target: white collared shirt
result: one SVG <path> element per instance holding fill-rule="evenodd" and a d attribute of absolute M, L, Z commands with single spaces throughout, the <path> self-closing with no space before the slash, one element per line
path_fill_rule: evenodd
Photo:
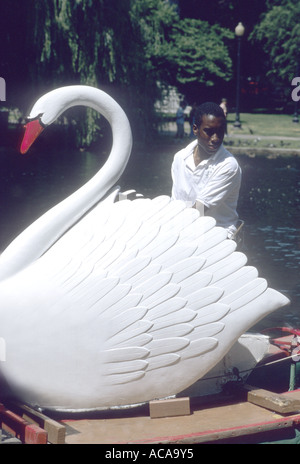
<path fill-rule="evenodd" d="M 172 178 L 173 182 L 172 193 L 172 199 L 176 199 L 183 200 L 188 206 L 192 206 L 198 201 L 202 203 L 209 209 L 205 214 L 215 218 L 217 225 L 226 228 L 229 233 L 234 230 L 238 219 L 238 215 L 236 211 L 241 181 L 241 170 L 237 161 L 231 153 L 227 151 L 222 144 L 218 150 L 213 156 L 201 162 L 196 166 L 194 162 L 193 152 L 197 144 L 197 139 L 175 154 L 172 166 Z"/>

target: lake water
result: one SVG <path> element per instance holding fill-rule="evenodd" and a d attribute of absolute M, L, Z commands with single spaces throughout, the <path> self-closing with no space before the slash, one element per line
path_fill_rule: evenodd
<path fill-rule="evenodd" d="M 291 298 L 291 305 L 272 314 L 259 323 L 253 330 L 260 330 L 265 327 L 286 326 L 300 327 L 300 282 L 299 278 L 300 262 L 300 158 L 295 157 L 271 159 L 260 157 L 237 156 L 243 171 L 243 182 L 240 196 L 239 209 L 240 217 L 245 220 L 244 235 L 244 249 L 249 263 L 257 267 L 261 276 L 267 278 L 270 285 Z M 100 156 L 89 152 L 66 152 L 50 151 L 41 153 L 38 146 L 25 156 L 7 148 L 0 148 L 0 252 L 20 232 L 38 216 L 78 188 L 94 174 L 106 158 L 105 153 Z M 133 188 L 151 198 L 161 194 L 170 194 L 171 188 L 170 168 L 173 156 L 180 147 L 174 140 L 169 143 L 157 144 L 146 150 L 136 148 L 120 181 L 122 189 Z"/>

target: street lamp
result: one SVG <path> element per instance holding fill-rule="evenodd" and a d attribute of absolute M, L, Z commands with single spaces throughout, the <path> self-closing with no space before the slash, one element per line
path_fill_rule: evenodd
<path fill-rule="evenodd" d="M 236 98 L 236 119 L 234 123 L 234 127 L 239 128 L 241 128 L 240 118 L 239 111 L 240 88 L 240 59 L 241 39 L 244 34 L 245 30 L 243 23 L 239 22 L 235 29 L 235 33 L 237 37 L 238 41 L 237 62 L 237 77 Z"/>

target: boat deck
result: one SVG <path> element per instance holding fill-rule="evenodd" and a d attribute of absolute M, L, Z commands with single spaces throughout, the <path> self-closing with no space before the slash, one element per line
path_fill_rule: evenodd
<path fill-rule="evenodd" d="M 246 436 L 249 442 L 249 436 L 270 431 L 275 432 L 297 426 L 300 422 L 300 414 L 280 414 L 247 401 L 207 406 L 192 405 L 190 415 L 170 417 L 151 418 L 145 409 L 138 414 L 128 413 L 118 417 L 113 415 L 98 419 L 66 420 L 62 422 L 66 427 L 65 443 L 72 444 L 184 444 L 207 443 Z"/>
<path fill-rule="evenodd" d="M 191 445 L 201 443 L 220 443 L 224 442 L 255 443 L 291 439 L 293 443 L 300 438 L 300 390 L 279 394 L 251 387 L 242 390 L 244 398 L 234 399 L 217 397 L 209 403 L 203 398 L 193 399 L 183 398 L 189 405 L 189 411 L 179 415 L 180 411 L 173 405 L 173 413 L 167 415 L 169 405 L 165 407 L 165 401 L 161 399 L 158 411 L 166 413 L 163 417 L 153 416 L 151 409 L 151 404 L 129 409 L 105 411 L 76 417 L 51 418 L 25 405 L 11 403 L 8 407 L 0 406 L 0 421 L 3 429 L 7 427 L 9 431 L 23 443 L 48 444 L 108 444 L 112 445 L 133 444 L 139 445 L 156 444 L 162 444 Z"/>
<path fill-rule="evenodd" d="M 67 415 L 63 413 L 46 415 L 33 409 L 27 405 L 16 403 L 0 404 L 0 428 L 7 430 L 24 443 L 47 444 L 98 444 L 121 445 L 125 444 L 146 445 L 154 444 L 167 445 L 190 445 L 204 443 L 258 443 L 269 442 L 300 443 L 300 389 L 286 390 L 290 361 L 277 350 L 262 362 L 262 369 L 257 369 L 252 378 L 255 386 L 233 384 L 233 390 L 226 393 L 192 398 L 187 397 L 156 401 L 133 408 L 116 409 L 98 412 Z M 274 391 L 274 378 L 280 381 L 280 377 L 285 380 L 281 388 Z M 272 362 L 280 359 L 280 363 L 268 363 L 271 358 Z M 272 390 L 268 389 L 270 382 Z"/>

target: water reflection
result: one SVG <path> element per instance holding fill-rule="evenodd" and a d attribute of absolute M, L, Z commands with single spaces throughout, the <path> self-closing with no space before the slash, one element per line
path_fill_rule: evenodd
<path fill-rule="evenodd" d="M 277 311 L 260 322 L 259 327 L 289 325 L 300 326 L 300 285 L 299 281 L 300 255 L 300 163 L 299 157 L 276 158 L 270 159 L 263 157 L 250 158 L 245 156 L 239 156 L 238 158 L 243 170 L 243 184 L 241 190 L 239 210 L 242 217 L 246 220 L 245 235 L 245 249 L 249 262 L 257 267 L 261 276 L 266 277 L 270 285 L 287 295 L 291 300 L 291 305 L 285 309 Z"/>
<path fill-rule="evenodd" d="M 300 159 L 295 157 L 273 159 L 238 156 L 243 172 L 243 185 L 241 191 L 239 207 L 240 216 L 245 220 L 245 251 L 249 263 L 257 267 L 261 276 L 266 277 L 270 285 L 290 297 L 291 305 L 286 309 L 277 311 L 260 322 L 253 330 L 259 330 L 265 327 L 289 325 L 300 327 L 300 286 L 299 279 L 300 257 Z M 78 188 L 92 176 L 106 159 L 107 153 L 99 155 L 87 152 L 41 153 L 37 150 L 26 156 L 20 156 L 15 152 L 0 148 L 0 250 L 4 249 L 10 241 L 38 216 Z M 122 189 L 134 188 L 147 196 L 152 197 L 162 194 L 169 194 L 171 190 L 170 168 L 173 156 L 178 148 L 175 144 L 159 145 L 147 151 L 135 149 L 128 166 L 120 181 Z"/>
<path fill-rule="evenodd" d="M 291 305 L 272 314 L 259 323 L 259 328 L 273 326 L 291 325 L 295 327 L 300 327 L 300 283 L 299 279 L 300 259 L 299 239 L 300 235 L 300 229 L 293 227 L 284 227 L 273 225 L 260 226 L 255 224 L 247 224 L 245 243 L 245 251 L 248 257 L 248 262 L 258 268 L 261 276 L 267 278 L 269 285 L 287 295 L 291 301 Z"/>

